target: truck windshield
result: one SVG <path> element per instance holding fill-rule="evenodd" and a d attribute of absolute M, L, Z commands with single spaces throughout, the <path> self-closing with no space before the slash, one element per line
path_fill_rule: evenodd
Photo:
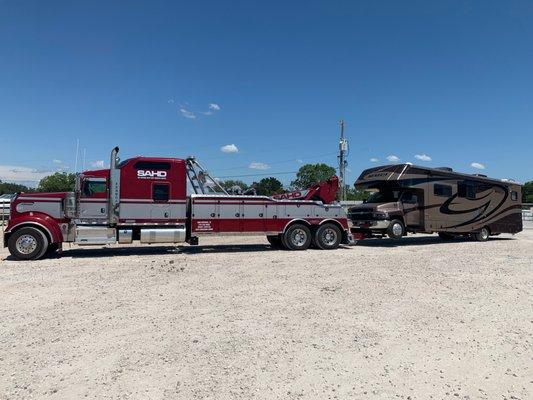
<path fill-rule="evenodd" d="M 400 190 L 382 189 L 376 192 L 372 192 L 366 201 L 366 203 L 381 203 L 394 202 L 398 201 L 401 193 Z"/>

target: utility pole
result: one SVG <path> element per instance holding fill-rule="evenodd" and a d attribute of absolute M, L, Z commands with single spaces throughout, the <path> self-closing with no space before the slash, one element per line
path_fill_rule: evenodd
<path fill-rule="evenodd" d="M 348 142 L 344 136 L 344 120 L 340 120 L 340 130 L 339 153 L 338 159 L 339 163 L 339 173 L 340 189 L 339 196 L 341 201 L 346 200 L 346 190 L 345 175 L 346 171 L 347 163 L 346 157 L 348 153 Z"/>

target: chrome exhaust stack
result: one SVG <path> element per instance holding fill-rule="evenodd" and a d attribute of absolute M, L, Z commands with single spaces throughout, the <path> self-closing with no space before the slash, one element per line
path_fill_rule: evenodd
<path fill-rule="evenodd" d="M 120 170 L 118 167 L 119 159 L 118 157 L 119 147 L 116 147 L 111 151 L 110 160 L 109 193 L 108 219 L 108 223 L 111 225 L 117 224 L 119 220 L 120 194 Z"/>

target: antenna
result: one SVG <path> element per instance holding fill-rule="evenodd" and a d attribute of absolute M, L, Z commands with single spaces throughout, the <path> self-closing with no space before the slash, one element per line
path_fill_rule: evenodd
<path fill-rule="evenodd" d="M 86 154 L 86 148 L 84 148 L 83 151 L 83 155 L 82 168 L 82 172 L 85 171 Z"/>
<path fill-rule="evenodd" d="M 76 144 L 76 148 L 75 165 L 74 171 L 76 174 L 77 170 L 78 161 L 79 147 L 79 140 L 78 138 Z"/>
<path fill-rule="evenodd" d="M 342 202 L 346 199 L 346 185 L 345 181 L 346 177 L 346 168 L 348 163 L 346 159 L 348 152 L 348 142 L 344 135 L 344 128 L 345 124 L 343 119 L 340 122 L 340 129 L 339 152 L 338 158 L 339 162 L 339 182 L 340 184 L 339 197 Z"/>

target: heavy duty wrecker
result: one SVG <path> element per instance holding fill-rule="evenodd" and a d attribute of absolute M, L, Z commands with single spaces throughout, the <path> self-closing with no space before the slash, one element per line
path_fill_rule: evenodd
<path fill-rule="evenodd" d="M 86 245 L 127 244 L 137 240 L 143 243 L 160 243 L 173 244 L 182 243 L 197 244 L 200 235 L 249 234 L 265 234 L 272 246 L 296 250 L 306 250 L 311 244 L 322 249 L 335 249 L 342 243 L 352 242 L 346 213 L 339 204 L 334 203 L 339 181 L 335 176 L 304 191 L 297 191 L 269 197 L 263 196 L 229 195 L 192 156 L 186 159 L 143 157 L 135 157 L 119 162 L 117 146 L 111 153 L 109 169 L 86 171 L 77 175 L 75 192 L 16 194 L 11 203 L 10 219 L 4 234 L 4 243 L 14 258 L 22 260 L 37 259 L 61 249 L 64 242 Z M 188 182 L 193 193 L 187 195 Z"/>

